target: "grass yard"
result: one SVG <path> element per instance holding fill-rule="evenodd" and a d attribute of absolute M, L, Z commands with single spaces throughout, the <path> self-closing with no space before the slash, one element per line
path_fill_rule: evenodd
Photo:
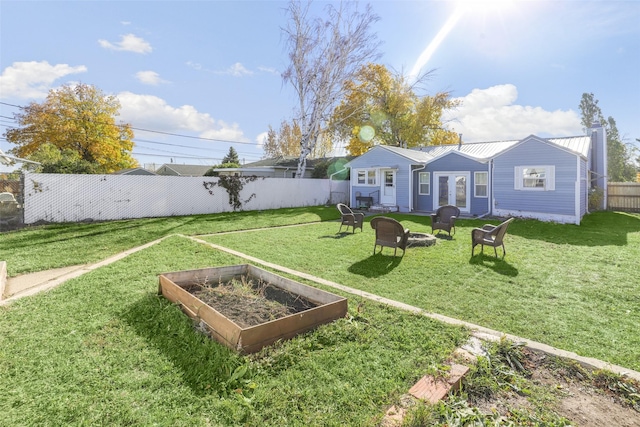
<path fill-rule="evenodd" d="M 214 265 L 239 264 L 241 260 L 180 237 L 171 237 L 157 245 L 69 282 L 49 292 L 19 300 L 0 310 L 0 425 L 87 426 L 138 425 L 186 426 L 235 425 L 258 426 L 314 426 L 375 425 L 390 405 L 426 372 L 437 372 L 454 349 L 466 339 L 468 333 L 462 328 L 447 326 L 423 317 L 349 297 L 349 316 L 283 343 L 269 347 L 250 357 L 240 357 L 196 331 L 191 322 L 179 309 L 157 294 L 159 272 L 199 268 Z"/>
<path fill-rule="evenodd" d="M 378 426 L 384 412 L 424 374 L 441 375 L 453 350 L 467 339 L 468 331 L 349 295 L 349 316 L 249 356 L 240 356 L 202 335 L 176 306 L 157 295 L 158 273 L 240 263 L 244 260 L 176 235 L 154 246 L 72 280 L 48 292 L 15 301 L 0 310 L 0 425 L 22 425 L 299 426 Z M 287 267 L 443 314 L 640 370 L 640 297 L 636 270 L 640 256 L 640 216 L 604 211 L 587 216 L 580 227 L 521 220 L 514 221 L 506 238 L 507 257 L 503 260 L 486 255 L 470 256 L 470 230 L 485 220 L 461 220 L 453 239 L 440 238 L 434 247 L 409 248 L 404 256 L 393 257 L 389 248 L 372 255 L 374 234 L 367 221 L 362 232 L 338 234 L 337 211 L 332 207 L 310 208 L 84 224 L 54 225 L 0 234 L 0 259 L 7 260 L 9 275 L 97 261 L 122 251 L 171 234 L 199 235 L 293 224 L 307 225 L 206 236 L 205 239 Z M 469 393 L 474 386 L 493 395 L 504 387 L 526 389 L 527 406 L 511 412 L 525 424 L 543 420 L 543 425 L 565 426 L 570 424 L 554 412 L 558 390 L 543 389 L 524 378 L 513 380 L 511 369 L 492 356 L 489 369 L 477 369 L 467 383 Z M 414 232 L 430 232 L 429 217 L 391 214 Z M 470 413 L 455 400 L 438 408 L 442 422 Z M 314 285 L 340 295 L 335 289 Z M 432 420 L 433 412 L 420 415 Z M 635 393 L 630 398 L 640 405 Z"/>
<path fill-rule="evenodd" d="M 206 237 L 209 241 L 238 250 L 252 256 L 438 313 L 617 364 L 640 371 L 640 295 L 637 269 L 640 258 L 640 215 L 608 212 L 597 212 L 586 217 L 581 226 L 555 224 L 529 220 L 517 220 L 511 224 L 506 239 L 507 254 L 504 260 L 493 258 L 493 248 L 487 248 L 485 254 L 471 257 L 470 230 L 488 221 L 482 220 L 462 220 L 457 223 L 457 232 L 453 239 L 440 239 L 435 247 L 409 248 L 404 257 L 393 257 L 393 250 L 388 248 L 373 255 L 374 232 L 366 222 L 363 233 L 337 234 L 339 226 L 330 222 L 297 227 Z M 391 214 L 414 232 L 430 232 L 429 217 Z"/>

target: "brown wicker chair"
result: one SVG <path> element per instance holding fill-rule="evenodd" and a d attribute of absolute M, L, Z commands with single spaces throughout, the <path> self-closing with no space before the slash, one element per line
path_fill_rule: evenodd
<path fill-rule="evenodd" d="M 513 220 L 515 218 L 511 218 L 496 226 L 488 224 L 486 224 L 481 228 L 474 228 L 472 231 L 472 257 L 474 254 L 475 245 L 481 245 L 481 253 L 485 245 L 494 247 L 494 252 L 497 259 L 497 247 L 502 245 L 503 251 L 503 259 L 506 254 L 506 250 L 504 244 L 504 237 L 507 231 L 509 225 Z"/>
<path fill-rule="evenodd" d="M 362 231 L 364 217 L 364 213 L 354 213 L 346 204 L 338 203 L 337 208 L 341 214 L 341 223 L 339 233 L 341 232 L 342 226 L 347 225 L 346 230 L 347 232 L 350 225 L 352 228 L 352 232 L 355 233 L 355 229 L 358 228 Z"/>
<path fill-rule="evenodd" d="M 435 230 L 443 230 L 448 232 L 449 236 L 451 236 L 451 229 L 453 229 L 455 235 L 455 221 L 460 215 L 460 210 L 458 207 L 451 205 L 445 205 L 437 209 L 436 213 L 431 214 L 431 219 L 432 235 Z"/>
<path fill-rule="evenodd" d="M 372 228 L 375 229 L 376 237 L 373 254 L 375 254 L 377 246 L 380 245 L 381 249 L 385 246 L 394 248 L 394 256 L 396 256 L 397 248 L 401 248 L 403 251 L 403 256 L 407 245 L 409 234 L 409 229 L 405 229 L 399 222 L 394 219 L 386 217 L 374 217 L 370 223 Z"/>

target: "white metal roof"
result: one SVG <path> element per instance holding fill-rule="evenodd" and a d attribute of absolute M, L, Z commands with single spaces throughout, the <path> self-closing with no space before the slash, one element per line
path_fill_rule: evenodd
<path fill-rule="evenodd" d="M 420 147 L 419 150 L 427 153 L 433 157 L 431 158 L 439 157 L 452 152 L 457 152 L 463 155 L 479 160 L 486 160 L 494 156 L 519 142 L 518 140 L 514 140 L 510 141 L 504 141 L 488 142 L 456 144 Z"/>
<path fill-rule="evenodd" d="M 591 144 L 591 138 L 585 135 L 583 136 L 579 136 L 559 138 L 548 138 L 549 141 L 553 143 L 585 157 L 589 157 L 588 156 Z"/>
<path fill-rule="evenodd" d="M 455 152 L 467 157 L 480 161 L 485 161 L 490 159 L 530 137 L 519 140 L 512 140 L 485 142 L 479 142 L 456 144 L 432 146 L 417 147 L 409 149 L 385 145 L 380 145 L 376 146 L 404 157 L 416 163 L 426 163 L 450 153 Z M 549 142 L 574 153 L 587 158 L 592 139 L 588 136 L 584 135 L 582 136 L 577 136 L 557 138 L 545 138 L 535 137 Z"/>

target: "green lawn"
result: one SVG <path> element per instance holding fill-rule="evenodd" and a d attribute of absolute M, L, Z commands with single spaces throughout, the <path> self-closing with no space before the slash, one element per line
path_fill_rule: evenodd
<path fill-rule="evenodd" d="M 349 316 L 250 356 L 239 356 L 198 333 L 181 310 L 157 295 L 158 274 L 162 272 L 243 263 L 241 259 L 175 235 L 117 262 L 70 281 L 53 290 L 0 307 L 0 425 L 152 425 L 181 426 L 237 425 L 260 426 L 303 425 L 377 425 L 385 411 L 425 373 L 440 373 L 452 351 L 466 339 L 468 331 L 349 295 Z M 640 253 L 640 216 L 609 212 L 591 214 L 580 227 L 519 220 L 512 224 L 506 239 L 508 255 L 502 261 L 486 255 L 470 258 L 470 228 L 484 224 L 484 220 L 461 220 L 453 240 L 441 238 L 435 247 L 409 248 L 404 256 L 393 257 L 389 248 L 373 256 L 373 231 L 366 222 L 363 232 L 338 234 L 337 211 L 332 207 L 312 208 L 86 224 L 55 225 L 1 234 L 0 259 L 7 260 L 10 275 L 96 261 L 118 252 L 170 234 L 204 234 L 294 224 L 308 225 L 207 236 L 208 240 L 287 267 L 433 311 L 639 370 L 640 306 L 636 268 Z M 392 215 L 414 231 L 430 231 L 428 216 Z M 543 415 L 550 416 L 547 395 L 534 390 L 531 402 L 545 400 Z"/>
<path fill-rule="evenodd" d="M 493 258 L 493 248 L 487 248 L 485 255 L 471 257 L 470 230 L 487 222 L 483 220 L 460 220 L 453 239 L 440 238 L 435 247 L 409 248 L 404 257 L 393 257 L 393 249 L 385 248 L 382 253 L 372 254 L 374 233 L 368 224 L 354 234 L 337 234 L 338 225 L 326 222 L 297 228 L 279 229 L 206 237 L 209 241 L 232 248 L 264 260 L 318 276 L 348 286 L 407 303 L 427 310 L 600 359 L 640 371 L 640 296 L 637 270 L 640 258 L 640 216 L 609 212 L 598 212 L 586 217 L 580 226 L 555 224 L 529 220 L 517 220 L 511 224 L 506 239 L 507 254 L 504 260 Z M 392 215 L 413 231 L 430 232 L 428 216 Z"/>

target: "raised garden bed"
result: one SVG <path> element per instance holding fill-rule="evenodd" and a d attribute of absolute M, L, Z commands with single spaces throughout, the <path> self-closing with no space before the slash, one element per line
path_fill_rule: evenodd
<path fill-rule="evenodd" d="M 252 353 L 281 339 L 287 339 L 323 324 L 345 316 L 347 309 L 347 299 L 285 278 L 251 265 L 238 265 L 165 273 L 159 276 L 159 293 L 171 301 L 180 305 L 184 312 L 192 318 L 201 322 L 213 338 L 225 345 L 242 353 Z"/>

